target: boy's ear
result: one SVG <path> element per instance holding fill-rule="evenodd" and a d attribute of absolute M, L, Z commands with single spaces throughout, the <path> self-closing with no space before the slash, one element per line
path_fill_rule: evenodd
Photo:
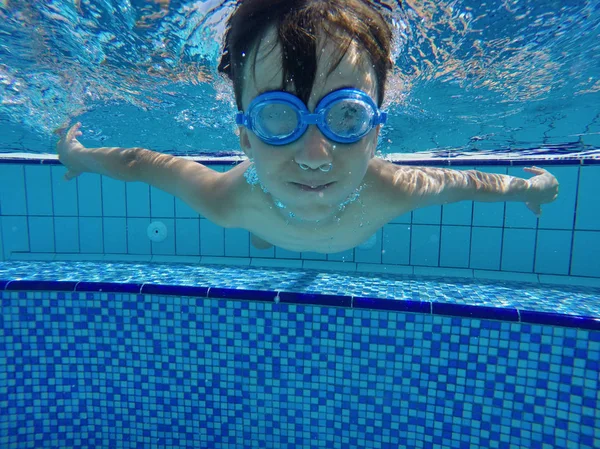
<path fill-rule="evenodd" d="M 241 148 L 244 153 L 250 158 L 252 158 L 252 149 L 248 136 L 248 131 L 245 127 L 241 127 L 239 128 L 240 146 Z"/>

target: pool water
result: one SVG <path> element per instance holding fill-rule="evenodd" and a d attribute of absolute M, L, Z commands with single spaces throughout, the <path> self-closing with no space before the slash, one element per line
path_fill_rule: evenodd
<path fill-rule="evenodd" d="M 560 182 L 560 195 L 537 219 L 522 204 L 465 202 L 422 209 L 393 219 L 372 237 L 369 246 L 332 254 L 253 249 L 248 231 L 220 228 L 175 198 L 149 186 L 86 174 L 67 184 L 55 153 L 57 134 L 75 121 L 83 121 L 82 142 L 88 146 L 138 146 L 192 158 L 222 172 L 243 160 L 235 132 L 233 90 L 216 72 L 225 21 L 237 3 L 233 0 L 179 1 L 86 1 L 20 2 L 0 0 L 0 449 L 47 448 L 442 448 L 600 448 L 600 211 L 596 192 L 600 173 L 600 13 L 597 0 L 566 2 L 377 1 L 395 29 L 394 68 L 384 104 L 390 118 L 381 135 L 377 155 L 397 164 L 443 167 L 524 176 L 523 167 L 535 165 L 549 169 Z"/>

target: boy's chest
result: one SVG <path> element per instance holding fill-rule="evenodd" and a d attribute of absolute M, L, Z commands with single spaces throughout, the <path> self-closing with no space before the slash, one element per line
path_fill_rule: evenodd
<path fill-rule="evenodd" d="M 353 203 L 344 210 L 323 222 L 315 223 L 302 222 L 288 217 L 285 210 L 277 210 L 276 208 L 256 209 L 247 216 L 248 219 L 244 227 L 257 236 L 276 246 L 290 251 L 303 252 L 335 253 L 345 251 L 360 245 L 370 237 L 387 222 L 387 218 L 368 206 L 363 203 Z"/>

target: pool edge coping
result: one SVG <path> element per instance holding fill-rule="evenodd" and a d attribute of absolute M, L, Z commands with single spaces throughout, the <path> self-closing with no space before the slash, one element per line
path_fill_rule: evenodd
<path fill-rule="evenodd" d="M 0 280 L 0 290 L 9 292 L 38 291 L 76 293 L 133 294 L 140 295 L 181 296 L 205 299 L 222 299 L 265 302 L 275 304 L 290 304 L 350 308 L 358 310 L 373 310 L 406 313 L 414 313 L 474 319 L 483 319 L 533 325 L 548 325 L 592 331 L 600 331 L 600 318 L 548 312 L 540 312 L 511 307 L 499 307 L 458 304 L 430 301 L 421 301 L 352 295 L 342 295 L 318 293 L 302 293 L 277 290 L 262 290 L 198 286 L 192 286 L 146 283 L 132 283 L 69 281 Z"/>
<path fill-rule="evenodd" d="M 456 167 L 467 166 L 479 166 L 492 165 L 521 167 L 533 164 L 544 165 L 567 165 L 571 166 L 590 165 L 600 165 L 600 153 L 591 155 L 589 151 L 576 152 L 561 154 L 523 154 L 516 151 L 496 151 L 488 150 L 469 153 L 448 149 L 449 150 L 425 151 L 410 153 L 388 153 L 379 158 L 400 165 L 426 165 Z M 62 165 L 57 154 L 47 153 L 0 153 L 0 164 L 51 165 Z M 222 152 L 215 156 L 211 156 L 203 152 L 200 156 L 174 155 L 208 165 L 236 165 L 248 159 L 243 153 L 235 152 Z M 533 151 L 529 149 L 525 151 Z"/>

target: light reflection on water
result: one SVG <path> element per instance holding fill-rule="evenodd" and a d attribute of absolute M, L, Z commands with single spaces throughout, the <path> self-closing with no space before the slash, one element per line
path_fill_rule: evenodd
<path fill-rule="evenodd" d="M 235 1 L 120 1 L 114 0 L 34 2 L 6 0 L 0 3 L 0 123 L 13 137 L 31 133 L 46 146 L 56 138 L 52 133 L 76 117 L 84 121 L 84 134 L 92 142 L 110 141 L 114 145 L 141 145 L 160 151 L 184 153 L 199 150 L 230 150 L 238 147 L 233 124 L 234 105 L 230 87 L 215 73 L 225 21 L 235 7 Z M 569 115 L 581 115 L 580 121 L 591 121 L 599 114 L 600 94 L 600 3 L 596 0 L 574 2 L 497 0 L 483 3 L 474 1 L 405 0 L 402 6 L 392 1 L 376 1 L 394 25 L 398 39 L 395 51 L 396 68 L 390 82 L 386 103 L 392 116 L 382 136 L 382 152 L 404 152 L 451 146 L 491 149 L 513 145 L 525 147 L 541 143 L 577 142 L 585 127 L 548 135 L 549 125 Z"/>

